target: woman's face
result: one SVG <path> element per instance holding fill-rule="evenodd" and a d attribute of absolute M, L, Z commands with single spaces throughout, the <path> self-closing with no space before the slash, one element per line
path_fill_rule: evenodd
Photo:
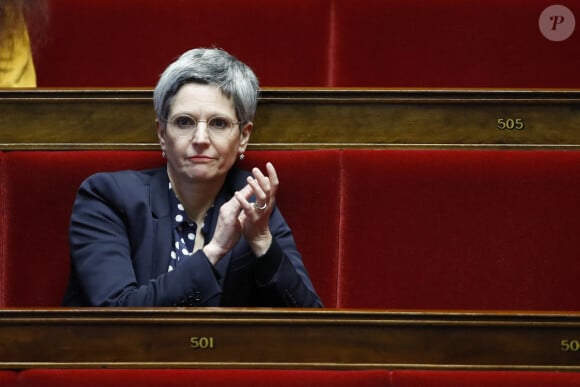
<path fill-rule="evenodd" d="M 232 100 L 224 96 L 217 86 L 190 83 L 182 86 L 173 99 L 169 111 L 168 124 L 157 122 L 157 131 L 162 150 L 166 152 L 169 174 L 172 179 L 181 179 L 184 183 L 197 182 L 211 182 L 222 183 L 225 176 L 236 160 L 239 154 L 243 153 L 248 143 L 253 123 L 248 123 L 240 130 L 239 124 L 233 124 L 230 130 L 216 132 L 208 129 L 210 119 L 218 117 L 217 123 L 221 125 L 228 120 L 234 123 L 238 121 Z M 182 130 L 196 120 L 198 126 L 191 130 Z"/>

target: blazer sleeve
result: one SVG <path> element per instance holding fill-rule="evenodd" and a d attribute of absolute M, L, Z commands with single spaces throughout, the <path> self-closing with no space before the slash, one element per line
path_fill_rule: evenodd
<path fill-rule="evenodd" d="M 256 259 L 256 278 L 258 285 L 264 291 L 273 292 L 281 306 L 298 307 L 323 307 L 322 301 L 316 293 L 295 243 L 291 230 L 276 206 L 270 221 L 270 228 L 273 235 L 273 242 L 266 254 Z"/>
<path fill-rule="evenodd" d="M 175 305 L 212 306 L 218 305 L 221 288 L 211 265 L 203 253 L 199 251 L 182 262 L 175 270 L 157 275 L 154 268 L 157 263 L 155 255 L 158 249 L 155 245 L 156 235 L 160 220 L 153 218 L 150 207 L 149 188 L 138 172 L 101 173 L 91 176 L 80 187 L 73 208 L 70 227 L 71 278 L 63 304 L 71 306 L 169 306 Z M 135 271 L 145 271 L 151 277 L 146 281 L 138 281 Z"/>

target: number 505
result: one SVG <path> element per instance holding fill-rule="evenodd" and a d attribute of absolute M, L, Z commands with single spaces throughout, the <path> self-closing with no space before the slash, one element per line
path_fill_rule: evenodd
<path fill-rule="evenodd" d="M 521 118 L 498 118 L 497 121 L 497 125 L 498 129 L 503 130 L 507 129 L 508 130 L 520 130 L 524 129 L 525 125 L 523 119 Z"/>
<path fill-rule="evenodd" d="M 570 351 L 571 352 L 575 352 L 580 351 L 580 341 L 575 339 L 572 340 L 564 339 L 562 340 L 561 341 L 561 347 L 560 345 L 561 350 L 566 352 Z"/>

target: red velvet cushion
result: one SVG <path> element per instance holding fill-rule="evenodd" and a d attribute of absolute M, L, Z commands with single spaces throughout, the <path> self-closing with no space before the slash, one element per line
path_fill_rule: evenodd
<path fill-rule="evenodd" d="M 5 387 L 14 387 L 18 385 L 17 382 L 17 373 L 13 371 L 2 370 L 1 372 L 0 370 L 0 386 Z"/>
<path fill-rule="evenodd" d="M 370 387 L 379 386 L 386 387 L 388 383 L 387 372 L 378 370 L 350 371 L 330 370 L 326 371 L 306 370 L 198 370 L 169 369 L 157 370 L 153 369 L 143 370 L 136 369 L 130 370 L 121 369 L 111 370 L 104 369 L 84 370 L 66 370 L 34 369 L 21 372 L 20 377 L 21 385 L 27 387 L 58 387 L 79 385 L 85 387 L 173 387 L 196 386 L 227 387 L 233 386 L 240 387 L 273 386 L 284 387 L 310 386 L 315 387 L 327 386 L 338 387 Z"/>
<path fill-rule="evenodd" d="M 539 30 L 538 23 L 541 12 L 550 5 L 561 3 L 542 0 L 497 0 L 476 2 L 460 0 L 440 0 L 436 1 L 414 0 L 395 1 L 375 0 L 341 0 L 334 3 L 333 61 L 330 86 L 385 87 L 485 87 L 538 88 L 543 87 L 580 88 L 578 73 L 580 66 L 580 35 L 577 30 L 566 41 L 554 42 L 546 39 Z M 579 17 L 580 9 L 577 2 L 565 2 L 567 6 Z"/>
<path fill-rule="evenodd" d="M 16 151 L 6 153 L 4 159 L 5 208 L 2 216 L 6 234 L 4 253 L 4 283 L 3 306 L 56 306 L 60 305 L 68 277 L 69 266 L 68 231 L 70 212 L 78 187 L 83 180 L 94 172 L 132 168 L 139 169 L 162 165 L 161 153 L 157 151 L 54 151 Z"/>
<path fill-rule="evenodd" d="M 544 387 L 555 387 L 580 386 L 580 374 L 571 372 L 551 372 L 529 371 L 443 371 L 415 370 L 391 371 L 391 387 L 462 387 L 466 386 L 475 387 L 527 387 L 531 386 Z"/>
<path fill-rule="evenodd" d="M 6 218 L 4 215 L 0 215 L 0 307 L 6 305 L 5 297 L 5 284 L 6 262 L 4 258 L 5 254 L 5 234 L 7 226 L 6 223 Z M 6 185 L 4 181 L 4 152 L 0 151 L 0 214 L 5 214 L 4 201 Z"/>
<path fill-rule="evenodd" d="M 6 211 L 3 220 L 6 234 L 3 289 L 2 298 L 3 306 L 59 306 L 68 276 L 68 230 L 71 207 L 79 184 L 93 172 L 126 169 L 142 169 L 162 165 L 163 161 L 158 151 L 98 151 L 65 152 L 22 151 L 6 153 L 5 162 Z M 272 161 L 277 168 L 281 182 L 278 198 L 279 205 L 295 234 L 296 240 L 314 284 L 325 305 L 336 306 L 336 287 L 338 268 L 338 227 L 339 151 L 322 151 L 273 152 L 261 151 L 247 152 L 244 167 L 264 167 L 267 161 Z M 312 213 L 312 207 L 316 207 L 316 213 Z"/>
<path fill-rule="evenodd" d="M 39 87 L 153 87 L 164 68 L 180 54 L 191 48 L 216 46 L 227 50 L 254 69 L 263 86 L 325 86 L 327 81 L 330 0 L 303 1 L 285 0 L 256 0 L 250 1 L 226 0 L 189 1 L 185 0 L 49 0 L 50 10 L 49 26 L 34 55 Z"/>
<path fill-rule="evenodd" d="M 376 308 L 580 310 L 580 276 L 578 232 L 580 225 L 580 151 L 502 151 L 420 150 L 361 151 L 344 151 L 342 166 L 343 178 L 339 288 L 339 306 Z"/>
<path fill-rule="evenodd" d="M 248 170 L 255 166 L 265 171 L 265 163 L 270 160 L 276 168 L 280 181 L 279 190 L 277 196 L 278 204 L 285 218 L 293 231 L 298 248 L 315 287 L 325 306 L 336 307 L 336 293 L 338 266 L 338 232 L 340 177 L 339 150 L 318 150 L 316 151 L 255 151 L 247 153 L 242 166 Z"/>

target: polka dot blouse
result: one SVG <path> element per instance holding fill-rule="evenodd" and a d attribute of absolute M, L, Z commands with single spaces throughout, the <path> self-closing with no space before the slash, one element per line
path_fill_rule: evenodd
<path fill-rule="evenodd" d="M 184 208 L 174 192 L 170 181 L 169 186 L 169 195 L 171 214 L 173 221 L 173 246 L 170 254 L 171 258 L 169 264 L 168 271 L 173 271 L 180 261 L 186 257 L 193 255 L 194 251 L 195 240 L 197 233 L 197 227 L 196 223 L 188 218 Z M 208 226 L 205 221 L 214 208 L 213 204 L 205 215 L 201 231 L 204 238 L 208 235 Z"/>

